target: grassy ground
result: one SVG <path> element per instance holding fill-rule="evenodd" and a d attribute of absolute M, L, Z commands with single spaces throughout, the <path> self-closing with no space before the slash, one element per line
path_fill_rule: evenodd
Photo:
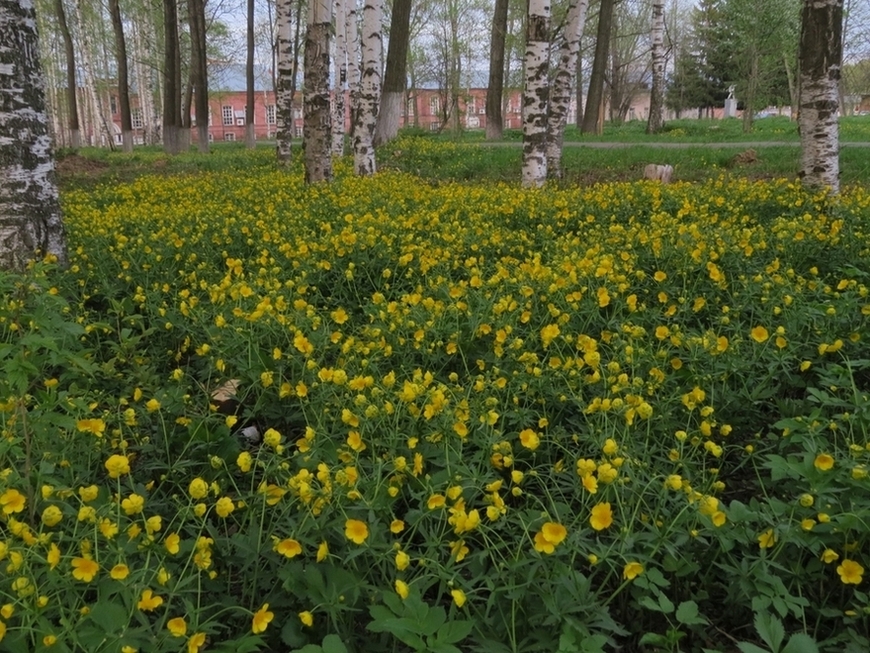
<path fill-rule="evenodd" d="M 567 143 L 612 143 L 620 145 L 612 149 L 566 146 L 563 157 L 564 184 L 582 184 L 639 179 L 646 164 L 657 163 L 674 165 L 676 180 L 700 181 L 725 175 L 752 179 L 793 178 L 799 173 L 799 154 L 797 124 L 781 116 L 756 120 L 754 132 L 744 134 L 739 121 L 680 120 L 670 122 L 662 135 L 647 136 L 641 121 L 606 127 L 603 136 L 580 135 L 574 127 L 569 127 L 566 134 Z M 434 135 L 409 129 L 400 139 L 381 148 L 378 157 L 380 167 L 406 170 L 434 180 L 485 180 L 515 182 L 519 180 L 521 162 L 518 148 L 503 146 L 522 140 L 519 131 L 508 131 L 502 144 L 486 144 L 481 131 Z M 63 188 L 91 186 L 97 183 L 130 180 L 146 173 L 177 174 L 260 166 L 265 170 L 274 166 L 273 145 L 264 143 L 252 155 L 241 144 L 220 144 L 211 147 L 219 156 L 202 156 L 192 151 L 173 157 L 166 156 L 158 147 L 137 148 L 133 155 L 94 148 L 84 148 L 76 154 L 62 153 L 60 175 Z M 841 176 L 844 186 L 870 182 L 870 148 L 844 147 L 841 153 Z M 846 142 L 870 142 L 870 117 L 854 117 L 841 120 L 841 141 Z M 747 143 L 752 153 L 734 143 Z M 661 146 L 685 143 L 685 148 Z M 786 145 L 769 146 L 764 143 L 790 143 Z"/>

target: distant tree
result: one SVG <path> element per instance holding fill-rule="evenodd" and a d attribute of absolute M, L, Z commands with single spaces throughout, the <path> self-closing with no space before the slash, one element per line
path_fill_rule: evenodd
<path fill-rule="evenodd" d="M 505 65 L 505 52 L 508 16 L 509 0 L 495 0 L 494 12 L 491 31 L 488 84 L 485 109 L 486 117 L 486 124 L 485 128 L 487 140 L 498 140 L 502 138 L 503 132 L 503 119 L 502 106 L 504 91 Z"/>
<path fill-rule="evenodd" d="M 256 138 L 254 121 L 255 99 L 254 48 L 255 44 L 254 31 L 254 0 L 247 0 L 246 25 L 246 82 L 245 143 L 247 148 L 252 149 L 256 147 Z"/>
<path fill-rule="evenodd" d="M 36 256 L 54 255 L 62 266 L 67 262 L 66 245 L 60 210 L 39 53 L 34 4 L 28 0 L 0 0 L 0 43 L 4 44 L 0 69 L 0 187 L 0 269 L 21 269 Z"/>
<path fill-rule="evenodd" d="M 810 187 L 828 187 L 835 193 L 839 191 L 839 138 L 838 127 L 839 87 L 842 53 L 843 0 L 804 0 L 801 19 L 800 60 L 800 107 L 799 120 L 802 150 L 801 170 L 800 175 L 804 184 Z"/>
<path fill-rule="evenodd" d="M 653 0 L 652 4 L 651 49 L 651 56 L 652 80 L 650 94 L 650 106 L 646 133 L 654 134 L 660 131 L 664 125 L 665 62 L 664 31 L 664 0 Z"/>
<path fill-rule="evenodd" d="M 207 153 L 209 149 L 209 112 L 208 79 L 205 0 L 188 0 L 188 16 L 191 46 L 191 71 L 190 78 L 195 100 L 194 110 L 197 127 L 197 138 L 198 150 L 202 153 Z"/>
<path fill-rule="evenodd" d="M 603 118 L 604 90 L 605 79 L 612 28 L 612 23 L 615 0 L 600 0 L 595 52 L 589 83 L 583 121 L 581 128 L 582 133 L 600 133 L 600 122 Z"/>
<path fill-rule="evenodd" d="M 133 152 L 133 136 L 129 89 L 127 51 L 119 0 L 109 0 L 109 8 L 115 39 L 115 49 L 117 70 L 118 108 L 121 122 L 122 142 L 123 152 Z"/>
<path fill-rule="evenodd" d="M 163 89 L 163 135 L 164 151 L 169 154 L 175 154 L 179 153 L 181 145 L 179 132 L 181 128 L 181 108 L 182 98 L 180 60 L 180 45 L 179 41 L 177 7 L 176 0 L 163 0 L 164 40 Z"/>
<path fill-rule="evenodd" d="M 75 149 L 81 148 L 81 133 L 79 121 L 79 113 L 77 97 L 77 69 L 75 57 L 75 50 L 71 33 L 68 24 L 63 0 L 55 0 L 54 4 L 59 26 L 63 40 L 66 60 L 66 92 L 68 128 L 70 133 L 70 144 Z"/>
<path fill-rule="evenodd" d="M 290 161 L 294 118 L 293 108 L 294 76 L 295 72 L 294 68 L 295 54 L 293 38 L 293 27 L 291 11 L 292 0 L 277 0 L 276 11 L 277 32 L 276 57 L 277 61 L 276 88 L 276 152 L 278 161 L 285 164 Z"/>

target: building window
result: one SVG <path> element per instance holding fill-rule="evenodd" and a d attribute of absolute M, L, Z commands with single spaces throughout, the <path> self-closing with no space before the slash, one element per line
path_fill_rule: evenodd
<path fill-rule="evenodd" d="M 432 96 L 429 101 L 430 109 L 430 114 L 436 116 L 440 114 L 440 98 L 437 96 Z"/>
<path fill-rule="evenodd" d="M 476 113 L 476 99 L 473 95 L 467 102 L 467 113 L 472 114 Z"/>
<path fill-rule="evenodd" d="M 143 117 L 141 108 L 133 108 L 131 111 L 131 123 L 133 129 L 143 129 L 144 125 L 143 121 Z"/>
<path fill-rule="evenodd" d="M 113 115 L 118 113 L 117 99 L 115 95 L 110 95 L 110 110 Z"/>
<path fill-rule="evenodd" d="M 296 126 L 295 129 L 295 137 L 300 139 L 303 135 L 303 127 L 301 126 Z"/>
<path fill-rule="evenodd" d="M 415 114 L 415 110 L 416 100 L 417 99 L 413 98 L 408 101 L 407 106 L 407 110 L 408 116 L 413 117 Z"/>
<path fill-rule="evenodd" d="M 232 106 L 222 106 L 222 117 L 224 126 L 232 126 L 234 123 L 234 114 Z"/>
<path fill-rule="evenodd" d="M 436 121 L 432 122 L 429 124 L 430 131 L 437 132 L 440 128 L 440 123 Z"/>
<path fill-rule="evenodd" d="M 294 119 L 302 119 L 303 117 L 303 113 L 302 108 L 294 108 L 293 113 Z"/>
<path fill-rule="evenodd" d="M 266 121 L 268 125 L 274 125 L 277 123 L 276 116 L 276 105 L 266 105 Z"/>
<path fill-rule="evenodd" d="M 224 134 L 224 140 L 228 142 L 235 141 L 235 134 L 231 132 L 229 132 Z"/>

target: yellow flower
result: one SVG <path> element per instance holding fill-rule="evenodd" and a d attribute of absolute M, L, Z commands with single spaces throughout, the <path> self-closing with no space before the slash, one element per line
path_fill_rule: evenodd
<path fill-rule="evenodd" d="M 49 565 L 49 568 L 53 570 L 59 563 L 61 556 L 61 551 L 54 542 L 50 546 L 46 556 L 46 559 Z"/>
<path fill-rule="evenodd" d="M 237 456 L 236 463 L 239 469 L 244 473 L 249 472 L 252 466 L 252 457 L 249 452 L 243 451 Z"/>
<path fill-rule="evenodd" d="M 203 499 L 208 493 L 209 487 L 206 481 L 201 478 L 197 477 L 190 482 L 188 490 L 191 497 L 195 499 Z"/>
<path fill-rule="evenodd" d="M 206 634 L 203 632 L 198 632 L 191 636 L 188 641 L 187 645 L 188 653 L 198 653 L 205 644 L 206 640 Z"/>
<path fill-rule="evenodd" d="M 410 557 L 407 553 L 399 550 L 396 554 L 395 561 L 396 566 L 399 571 L 403 571 L 409 566 L 410 562 Z"/>
<path fill-rule="evenodd" d="M 799 502 L 802 507 L 810 507 L 814 504 L 814 499 L 813 495 L 806 493 L 799 496 Z"/>
<path fill-rule="evenodd" d="M 549 347 L 553 340 L 560 334 L 560 330 L 558 324 L 551 324 L 546 326 L 541 329 L 541 336 L 542 342 L 545 348 Z"/>
<path fill-rule="evenodd" d="M 110 478 L 116 479 L 123 475 L 130 473 L 130 468 L 129 459 L 124 455 L 114 454 L 107 459 L 105 466 L 109 474 Z M 2 503 L 2 498 L 0 498 L 0 503 Z"/>
<path fill-rule="evenodd" d="M 220 517 L 225 518 L 229 516 L 235 509 L 235 506 L 232 500 L 228 497 L 221 497 L 217 502 L 215 506 L 215 510 Z"/>
<path fill-rule="evenodd" d="M 302 553 L 302 547 L 297 540 L 289 538 L 287 538 L 276 543 L 273 549 L 280 554 L 288 558 L 292 558 Z"/>
<path fill-rule="evenodd" d="M 560 524 L 552 522 L 547 522 L 541 527 L 541 531 L 536 534 L 534 540 L 534 546 L 535 550 L 542 553 L 551 554 L 554 552 L 556 546 L 562 542 L 567 535 L 567 530 Z"/>
<path fill-rule="evenodd" d="M 520 442 L 522 446 L 530 450 L 534 450 L 537 449 L 540 443 L 540 439 L 537 433 L 531 429 L 522 430 L 519 435 Z"/>
<path fill-rule="evenodd" d="M 24 508 L 26 504 L 26 500 L 25 496 L 15 489 L 8 489 L 0 497 L 0 503 L 3 513 L 7 515 L 21 512 Z"/>
<path fill-rule="evenodd" d="M 137 604 L 138 609 L 145 611 L 153 611 L 163 604 L 163 598 L 158 595 L 154 595 L 152 589 L 145 589 L 142 593 L 141 597 Z"/>
<path fill-rule="evenodd" d="M 265 603 L 253 616 L 252 621 L 252 633 L 257 634 L 264 632 L 274 617 L 274 613 L 268 610 L 269 604 Z"/>
<path fill-rule="evenodd" d="M 129 574 L 129 569 L 127 565 L 123 564 L 116 564 L 110 571 L 110 575 L 112 579 L 119 580 L 124 580 Z"/>
<path fill-rule="evenodd" d="M 268 446 L 274 449 L 279 445 L 282 438 L 282 436 L 278 431 L 273 428 L 269 428 L 263 435 L 263 442 Z"/>
<path fill-rule="evenodd" d="M 72 576 L 78 580 L 88 583 L 92 581 L 99 571 L 99 564 L 88 558 L 74 557 L 71 563 L 73 569 Z"/>
<path fill-rule="evenodd" d="M 348 519 L 346 522 L 345 533 L 346 537 L 357 545 L 361 545 L 367 538 L 369 533 L 367 525 L 363 522 L 355 519 Z"/>
<path fill-rule="evenodd" d="M 159 401 L 155 398 L 151 398 L 146 404 L 146 408 L 148 412 L 154 412 L 160 409 L 161 405 Z"/>
<path fill-rule="evenodd" d="M 309 611 L 303 611 L 298 613 L 299 619 L 305 626 L 310 627 L 313 625 L 313 614 Z"/>
<path fill-rule="evenodd" d="M 440 494 L 433 494 L 427 501 L 427 506 L 431 511 L 444 506 L 446 502 L 446 498 Z"/>
<path fill-rule="evenodd" d="M 590 519 L 589 518 L 590 524 L 595 531 L 600 531 L 610 527 L 613 521 L 611 507 L 610 503 L 599 503 L 592 508 Z"/>
<path fill-rule="evenodd" d="M 54 634 L 50 634 L 43 637 L 43 646 L 48 647 L 53 646 L 57 642 L 57 638 Z"/>
<path fill-rule="evenodd" d="M 836 569 L 842 583 L 847 584 L 855 584 L 857 585 L 861 583 L 864 570 L 863 566 L 854 560 L 844 559 L 843 561 Z"/>
<path fill-rule="evenodd" d="M 135 493 L 121 501 L 121 506 L 126 515 L 134 515 L 142 512 L 144 505 L 144 497 Z"/>
<path fill-rule="evenodd" d="M 407 598 L 409 594 L 409 588 L 408 584 L 401 580 L 396 579 L 395 584 L 395 588 L 396 592 L 403 600 Z"/>
<path fill-rule="evenodd" d="M 183 617 L 176 617 L 171 619 L 167 623 L 167 628 L 174 637 L 182 637 L 186 635 L 187 629 L 187 623 Z"/>
<path fill-rule="evenodd" d="M 61 509 L 54 505 L 46 507 L 41 516 L 42 522 L 48 527 L 52 527 L 58 524 L 62 520 L 63 516 Z"/>
<path fill-rule="evenodd" d="M 821 471 L 827 471 L 833 468 L 834 464 L 834 460 L 833 457 L 826 453 L 822 453 L 817 455 L 813 463 L 816 468 Z"/>
<path fill-rule="evenodd" d="M 7 620 L 11 618 L 14 613 L 15 607 L 10 603 L 8 603 L 3 605 L 0 609 L 0 616 Z"/>
<path fill-rule="evenodd" d="M 99 418 L 94 418 L 90 419 L 86 419 L 78 420 L 76 425 L 78 430 L 84 432 L 89 432 L 98 437 L 102 437 L 106 428 L 105 422 Z"/>
<path fill-rule="evenodd" d="M 319 546 L 316 556 L 316 561 L 319 562 L 323 561 L 328 556 L 329 552 L 328 545 L 326 541 L 322 541 Z"/>
<path fill-rule="evenodd" d="M 467 598 L 465 594 L 462 590 L 458 589 L 452 589 L 451 593 L 454 602 L 458 608 L 462 608 L 466 602 Z"/>
<path fill-rule="evenodd" d="M 769 332 L 765 327 L 761 326 L 756 326 L 751 330 L 750 334 L 752 339 L 758 343 L 762 343 L 769 339 Z"/>
<path fill-rule="evenodd" d="M 717 528 L 723 526 L 727 520 L 727 515 L 722 510 L 714 512 L 711 518 L 713 523 Z"/>
<path fill-rule="evenodd" d="M 825 563 L 829 564 L 839 559 L 839 555 L 833 550 L 827 547 L 823 552 L 820 558 Z"/>
<path fill-rule="evenodd" d="M 164 541 L 164 545 L 168 553 L 175 555 L 179 552 L 180 548 L 180 536 L 176 533 L 171 533 L 166 536 Z"/>
<path fill-rule="evenodd" d="M 624 566 L 623 573 L 623 578 L 626 580 L 632 580 L 643 573 L 644 569 L 640 563 L 636 562 L 629 562 Z"/>
<path fill-rule="evenodd" d="M 760 548 L 764 549 L 773 547 L 776 542 L 776 537 L 772 529 L 768 529 L 768 530 L 758 536 L 757 540 L 758 540 Z"/>
<path fill-rule="evenodd" d="M 78 491 L 79 495 L 83 502 L 87 503 L 96 499 L 99 494 L 99 487 L 95 485 L 91 485 L 86 487 L 80 487 Z"/>
<path fill-rule="evenodd" d="M 402 520 L 394 519 L 391 523 L 390 530 L 393 534 L 397 534 L 402 532 L 405 528 L 405 524 Z"/>

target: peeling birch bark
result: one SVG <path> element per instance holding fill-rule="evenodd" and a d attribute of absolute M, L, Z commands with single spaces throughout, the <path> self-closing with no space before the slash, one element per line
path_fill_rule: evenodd
<path fill-rule="evenodd" d="M 306 35 L 304 62 L 304 159 L 306 184 L 332 180 L 331 148 L 331 123 L 329 90 L 330 50 L 329 45 L 332 23 L 331 0 L 311 0 L 309 7 L 309 17 Z"/>
<path fill-rule="evenodd" d="M 382 37 L 383 0 L 365 0 L 363 16 L 362 55 L 362 67 L 360 80 L 359 107 L 353 134 L 354 167 L 356 174 L 362 176 L 375 174 L 376 170 L 375 152 L 373 142 L 373 136 L 377 119 L 381 88 L 381 70 L 383 46 Z"/>
<path fill-rule="evenodd" d="M 545 183 L 547 175 L 547 128 L 549 89 L 548 79 L 549 57 L 549 35 L 551 10 L 549 0 L 529 0 L 525 59 L 523 111 L 523 150 L 522 183 L 523 187 L 540 187 Z"/>
<path fill-rule="evenodd" d="M 664 125 L 664 115 L 665 60 L 664 39 L 664 0 L 653 0 L 652 7 L 652 24 L 651 29 L 652 53 L 652 81 L 650 95 L 650 111 L 646 130 L 648 134 L 654 134 L 660 131 Z"/>

